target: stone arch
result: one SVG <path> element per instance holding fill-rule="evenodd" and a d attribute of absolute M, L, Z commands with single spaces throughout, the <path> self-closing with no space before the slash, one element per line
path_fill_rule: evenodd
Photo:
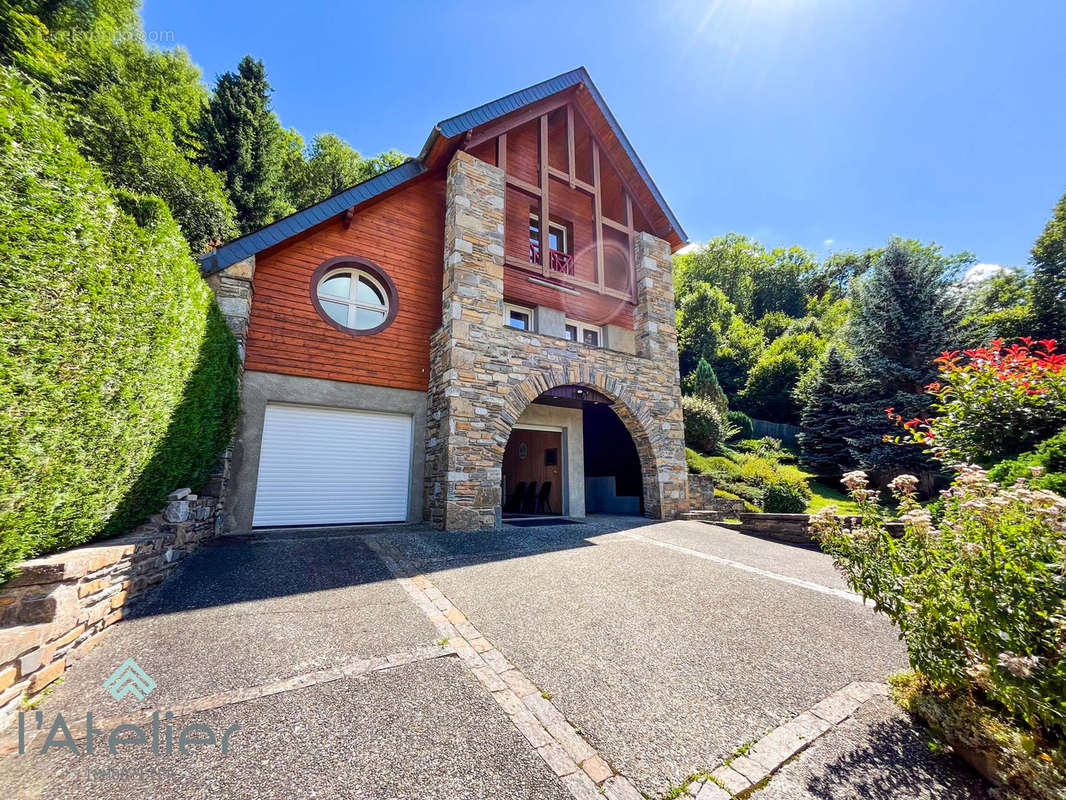
<path fill-rule="evenodd" d="M 496 467 L 502 468 L 504 452 L 514 425 L 531 403 L 546 391 L 563 385 L 579 385 L 598 391 L 613 401 L 611 407 L 626 428 L 634 442 L 640 460 L 645 514 L 653 518 L 662 518 L 664 503 L 664 488 L 660 479 L 661 449 L 665 443 L 656 434 L 655 428 L 649 426 L 653 416 L 642 402 L 637 399 L 625 384 L 586 365 L 572 364 L 565 368 L 555 367 L 536 371 L 511 388 L 505 399 L 500 413 L 494 421 L 493 452 Z"/>

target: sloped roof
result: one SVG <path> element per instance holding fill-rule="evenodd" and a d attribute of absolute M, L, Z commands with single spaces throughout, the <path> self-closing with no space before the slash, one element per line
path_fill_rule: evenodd
<path fill-rule="evenodd" d="M 302 232 L 421 175 L 430 169 L 433 154 L 441 139 L 450 140 L 480 126 L 565 90 L 580 85 L 586 88 L 629 159 L 681 242 L 688 238 L 583 66 L 575 69 L 439 122 L 431 132 L 420 154 L 391 169 L 251 233 L 234 240 L 200 257 L 201 270 L 205 274 L 216 272 Z"/>

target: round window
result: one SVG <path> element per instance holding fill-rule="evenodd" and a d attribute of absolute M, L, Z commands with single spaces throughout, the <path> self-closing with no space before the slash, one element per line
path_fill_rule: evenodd
<path fill-rule="evenodd" d="M 395 287 L 385 274 L 374 265 L 361 259 L 332 259 L 319 267 L 312 279 L 312 299 L 316 308 L 326 321 L 336 328 L 355 334 L 367 334 L 379 332 L 390 323 L 396 314 Z"/>

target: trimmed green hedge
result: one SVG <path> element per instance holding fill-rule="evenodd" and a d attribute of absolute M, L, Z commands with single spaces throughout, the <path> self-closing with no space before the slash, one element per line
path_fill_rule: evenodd
<path fill-rule="evenodd" d="M 18 560 L 125 531 L 161 507 L 167 492 L 180 485 L 199 486 L 211 472 L 228 443 L 237 411 L 237 355 L 234 341 L 172 218 L 158 198 L 113 193 L 31 91 L 10 73 L 0 69 L 0 258 L 0 582 Z"/>

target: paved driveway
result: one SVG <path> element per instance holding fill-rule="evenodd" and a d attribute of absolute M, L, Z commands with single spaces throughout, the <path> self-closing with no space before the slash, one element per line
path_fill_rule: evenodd
<path fill-rule="evenodd" d="M 891 627 L 849 592 L 825 555 L 696 523 L 604 517 L 579 525 L 505 529 L 500 533 L 443 533 L 418 527 L 265 532 L 252 537 L 226 537 L 200 550 L 135 616 L 116 626 L 41 704 L 41 731 L 28 714 L 26 754 L 0 756 L 0 794 L 13 797 L 308 798 L 613 798 L 659 797 L 723 761 L 849 684 L 870 685 L 905 665 L 905 654 Z M 874 697 L 756 791 L 769 797 L 982 797 L 984 788 L 953 761 L 929 755 L 921 733 L 886 701 Z M 131 656 L 158 685 L 145 699 L 113 699 L 101 686 L 106 677 Z M 152 753 L 152 711 L 179 736 L 185 726 L 205 726 L 217 742 Z M 40 751 L 59 712 L 71 724 L 75 746 Z M 145 730 L 148 743 L 107 748 L 107 734 L 123 723 Z M 93 711 L 96 749 L 89 755 L 76 723 Z M 708 783 L 700 800 L 722 790 Z M 232 729 L 224 755 L 218 741 Z M 130 726 L 118 737 L 137 740 Z"/>

